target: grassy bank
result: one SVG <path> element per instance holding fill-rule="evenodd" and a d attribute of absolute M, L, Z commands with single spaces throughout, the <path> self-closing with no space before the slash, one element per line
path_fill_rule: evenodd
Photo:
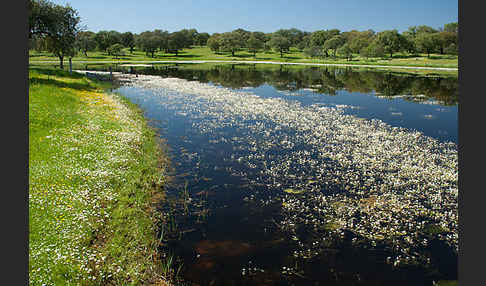
<path fill-rule="evenodd" d="M 74 73 L 71 77 L 68 72 L 40 69 L 29 69 L 29 279 L 31 285 L 124 285 L 148 283 L 163 285 L 163 278 L 159 275 L 162 263 L 157 252 L 158 240 L 155 226 L 158 220 L 153 208 L 154 196 L 163 195 L 164 171 L 163 155 L 153 130 L 147 126 L 142 114 L 134 105 L 116 95 L 103 92 L 108 84 L 95 82 Z"/>
<path fill-rule="evenodd" d="M 81 53 L 74 57 L 72 61 L 105 61 L 109 62 L 146 61 L 190 60 L 223 60 L 242 61 L 247 60 L 284 62 L 295 63 L 345 64 L 368 65 L 399 66 L 428 67 L 451 68 L 458 68 L 458 57 L 453 55 L 445 55 L 433 54 L 428 57 L 424 54 L 413 56 L 401 53 L 395 54 L 393 58 L 386 57 L 382 58 L 366 58 L 355 55 L 351 61 L 341 58 L 308 58 L 300 51 L 293 48 L 281 58 L 280 53 L 272 51 L 258 52 L 254 58 L 253 54 L 245 50 L 239 51 L 233 56 L 228 52 L 222 52 L 216 53 L 204 46 L 194 46 L 194 47 L 180 51 L 178 55 L 159 52 L 155 53 L 154 58 L 147 56 L 143 51 L 135 50 L 132 54 L 125 48 L 124 55 L 116 59 L 104 52 L 88 52 L 88 58 Z M 41 52 L 29 51 L 29 61 L 33 62 L 44 61 L 58 61 L 58 59 L 51 54 L 46 52 Z"/>

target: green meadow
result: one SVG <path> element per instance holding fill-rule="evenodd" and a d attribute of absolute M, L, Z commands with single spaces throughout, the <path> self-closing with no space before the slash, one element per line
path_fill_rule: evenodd
<path fill-rule="evenodd" d="M 117 95 L 106 92 L 109 84 L 90 80 L 79 74 L 70 75 L 65 71 L 42 69 L 29 69 L 29 279 L 31 285 L 128 285 L 163 282 L 163 278 L 159 275 L 163 262 L 157 250 L 158 242 L 156 225 L 158 221 L 153 205 L 157 197 L 163 197 L 164 169 L 163 152 L 153 130 L 148 127 L 141 111 L 134 105 Z"/>
<path fill-rule="evenodd" d="M 404 53 L 398 53 L 394 54 L 393 58 L 386 57 L 382 58 L 365 58 L 355 54 L 351 60 L 348 60 L 338 56 L 335 58 L 310 58 L 305 56 L 302 51 L 292 48 L 281 57 L 279 52 L 271 51 L 257 52 L 255 58 L 252 53 L 244 49 L 237 52 L 232 56 L 230 52 L 214 52 L 205 46 L 193 46 L 179 51 L 178 56 L 174 54 L 161 52 L 155 53 L 153 58 L 140 50 L 135 50 L 131 54 L 128 48 L 125 48 L 122 55 L 116 58 L 100 51 L 88 52 L 88 57 L 84 56 L 81 52 L 71 59 L 75 62 L 78 61 L 90 61 L 97 62 L 101 61 L 114 63 L 119 62 L 154 61 L 178 61 L 201 60 L 242 61 L 266 61 L 294 63 L 344 64 L 367 65 L 404 66 L 446 68 L 458 68 L 458 57 L 455 55 L 449 55 L 431 54 L 429 58 L 425 53 L 414 57 Z M 60 61 L 52 53 L 44 52 L 38 52 L 31 50 L 29 53 L 29 62 L 36 63 L 43 61 Z"/>

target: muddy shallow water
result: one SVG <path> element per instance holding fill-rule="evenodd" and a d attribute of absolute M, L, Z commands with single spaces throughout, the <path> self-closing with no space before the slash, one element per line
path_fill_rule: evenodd
<path fill-rule="evenodd" d="M 249 68 L 219 67 L 203 69 L 161 66 L 136 70 L 138 75 L 126 74 L 121 78 L 122 84 L 116 91 L 139 105 L 167 143 L 172 160 L 171 181 L 167 189 L 169 201 L 159 207 L 166 213 L 165 222 L 161 227 L 161 247 L 172 253 L 182 267 L 180 275 L 190 285 L 430 285 L 432 281 L 457 279 L 457 79 L 436 79 L 338 69 L 261 70 Z"/>

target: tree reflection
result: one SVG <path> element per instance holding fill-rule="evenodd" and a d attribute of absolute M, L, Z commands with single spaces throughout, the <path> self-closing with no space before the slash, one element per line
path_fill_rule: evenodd
<path fill-rule="evenodd" d="M 338 91 L 343 90 L 350 92 L 367 93 L 375 92 L 377 96 L 389 97 L 400 96 L 406 100 L 415 102 L 433 99 L 444 105 L 458 105 L 458 79 L 453 77 L 430 77 L 369 70 L 359 70 L 351 68 L 325 67 L 298 67 L 287 65 L 271 66 L 258 66 L 254 64 L 228 64 L 216 65 L 194 64 L 173 64 L 171 65 L 154 65 L 150 67 L 136 67 L 137 72 L 141 74 L 159 75 L 165 77 L 174 77 L 203 82 L 210 82 L 224 87 L 236 89 L 246 87 L 258 87 L 264 84 L 268 84 L 281 91 L 294 91 L 305 88 L 313 90 L 318 93 L 329 95 L 337 95 Z"/>

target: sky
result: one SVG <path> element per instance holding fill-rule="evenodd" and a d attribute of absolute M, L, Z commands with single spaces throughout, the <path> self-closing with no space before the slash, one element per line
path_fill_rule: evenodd
<path fill-rule="evenodd" d="M 95 32 L 102 30 L 114 30 L 120 32 L 140 33 L 144 31 L 158 29 L 172 32 L 187 29 L 194 28 L 199 32 L 216 33 L 228 32 L 240 28 L 250 31 L 258 31 L 269 33 L 281 29 L 296 28 L 303 31 L 313 32 L 317 30 L 338 29 L 343 32 L 353 30 L 361 31 L 371 29 L 377 32 L 385 30 L 396 29 L 400 32 L 407 30 L 409 26 L 427 25 L 436 29 L 447 23 L 458 22 L 458 0 L 336 0 L 332 1 L 322 0 L 209 0 L 133 0 L 129 1 L 121 0 L 50 0 L 54 3 L 64 5 L 68 4 L 78 11 L 82 24 L 87 30 Z"/>

